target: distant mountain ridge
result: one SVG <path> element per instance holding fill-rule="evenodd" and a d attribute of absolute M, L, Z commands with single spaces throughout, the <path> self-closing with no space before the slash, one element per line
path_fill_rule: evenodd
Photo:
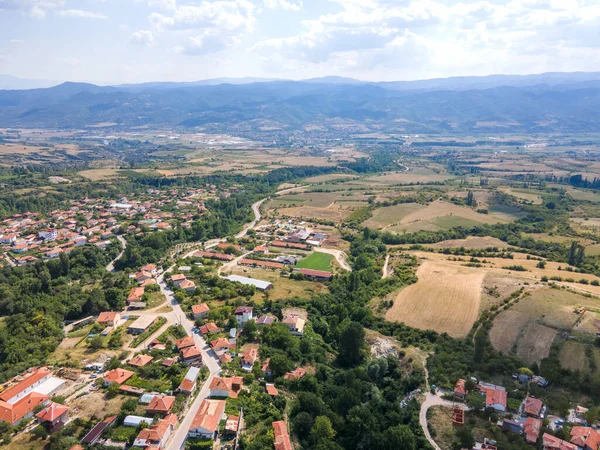
<path fill-rule="evenodd" d="M 600 73 L 551 73 L 531 76 L 496 75 L 487 77 L 466 77 L 408 82 L 387 82 L 373 83 L 345 78 L 329 77 L 298 81 L 262 79 L 219 79 L 188 83 L 148 83 L 137 85 L 101 86 L 85 83 L 66 83 L 43 89 L 0 91 L 0 127 L 29 127 L 80 128 L 99 123 L 115 123 L 122 128 L 141 126 L 197 127 L 204 130 L 245 134 L 259 134 L 265 131 L 287 133 L 309 127 L 325 132 L 338 132 L 342 129 L 367 129 L 392 133 L 431 133 L 452 131 L 465 133 L 518 132 L 597 131 L 600 124 Z"/>

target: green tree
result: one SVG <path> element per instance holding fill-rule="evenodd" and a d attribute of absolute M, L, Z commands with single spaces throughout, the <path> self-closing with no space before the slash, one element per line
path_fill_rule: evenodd
<path fill-rule="evenodd" d="M 383 440 L 381 448 L 383 450 L 414 450 L 416 447 L 416 442 L 414 434 L 408 426 L 404 425 L 391 427 L 384 431 L 383 436 Z"/>
<path fill-rule="evenodd" d="M 353 367 L 359 364 L 363 359 L 363 351 L 365 344 L 365 332 L 363 326 L 357 322 L 350 322 L 343 330 L 340 335 L 338 346 L 339 351 L 338 360 L 341 365 L 348 367 Z"/>
<path fill-rule="evenodd" d="M 96 335 L 90 340 L 89 344 L 89 348 L 94 351 L 98 351 L 104 347 L 103 340 L 102 336 L 98 335 Z"/>
<path fill-rule="evenodd" d="M 326 441 L 331 440 L 335 437 L 336 433 L 331 423 L 330 419 L 326 416 L 317 416 L 315 420 L 310 432 L 310 437 L 316 442 Z"/>

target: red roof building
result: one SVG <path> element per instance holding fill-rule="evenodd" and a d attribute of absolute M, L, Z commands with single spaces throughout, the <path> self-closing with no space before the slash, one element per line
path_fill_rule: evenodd
<path fill-rule="evenodd" d="M 189 433 L 190 437 L 197 438 L 214 439 L 218 430 L 219 425 L 224 416 L 226 401 L 224 400 L 219 400 L 205 399 L 202 402 L 198 411 L 195 416 L 189 429 Z"/>
<path fill-rule="evenodd" d="M 525 435 L 527 443 L 533 444 L 537 443 L 541 429 L 543 424 L 541 420 L 536 418 L 528 417 L 523 423 L 523 431 Z"/>
<path fill-rule="evenodd" d="M 525 414 L 532 417 L 539 418 L 541 414 L 543 406 L 543 402 L 539 399 L 531 397 L 527 397 L 524 406 L 523 410 Z"/>
<path fill-rule="evenodd" d="M 151 415 L 155 415 L 157 414 L 162 415 L 166 415 L 170 412 L 173 407 L 175 402 L 175 397 L 173 396 L 157 395 L 152 398 L 147 408 L 147 413 Z"/>
<path fill-rule="evenodd" d="M 590 427 L 576 426 L 571 429 L 571 443 L 576 445 L 581 448 L 585 450 L 598 450 L 600 447 L 600 433 L 594 429 Z"/>
<path fill-rule="evenodd" d="M 543 446 L 544 450 L 578 450 L 577 445 L 568 442 L 560 439 L 547 433 L 543 434 Z"/>
<path fill-rule="evenodd" d="M 275 450 L 291 450 L 293 449 L 288 432 L 287 427 L 284 421 L 277 421 L 272 423 L 273 428 L 274 432 L 274 444 Z"/>

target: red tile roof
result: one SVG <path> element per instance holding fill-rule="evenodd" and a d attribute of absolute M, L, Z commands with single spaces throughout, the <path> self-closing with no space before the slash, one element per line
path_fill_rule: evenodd
<path fill-rule="evenodd" d="M 52 422 L 59 418 L 64 414 L 69 411 L 68 407 L 57 403 L 51 402 L 50 404 L 37 414 L 36 413 L 36 418 L 42 421 L 47 421 Z"/>
<path fill-rule="evenodd" d="M 331 272 L 318 270 L 308 269 L 302 268 L 301 270 L 300 268 L 300 273 L 306 276 L 313 277 L 322 278 L 326 278 L 328 279 L 332 277 L 332 273 Z"/>
<path fill-rule="evenodd" d="M 217 429 L 225 411 L 226 401 L 224 400 L 218 400 L 206 399 L 202 401 L 199 409 L 194 418 L 190 427 L 192 429 L 201 428 L 209 432 L 215 432 Z"/>
<path fill-rule="evenodd" d="M 278 391 L 274 385 L 272 384 L 266 384 L 266 389 L 267 393 L 271 396 L 278 396 Z"/>
<path fill-rule="evenodd" d="M 192 336 L 187 336 L 183 338 L 176 341 L 176 345 L 179 350 L 189 347 L 194 346 L 195 342 Z"/>
<path fill-rule="evenodd" d="M 181 350 L 181 354 L 183 359 L 185 360 L 196 359 L 201 358 L 201 351 L 194 345 L 195 346 L 185 348 Z"/>
<path fill-rule="evenodd" d="M 456 384 L 454 390 L 455 393 L 461 395 L 467 395 L 467 391 L 465 385 L 466 385 L 466 381 L 463 379 L 459 379 Z"/>
<path fill-rule="evenodd" d="M 277 421 L 272 423 L 273 428 L 274 432 L 274 442 L 275 450 L 292 450 L 292 446 L 285 422 L 283 421 Z"/>
<path fill-rule="evenodd" d="M 536 444 L 542 427 L 542 422 L 540 419 L 530 418 L 532 417 L 526 419 L 523 423 L 525 436 L 528 443 Z"/>
<path fill-rule="evenodd" d="M 543 405 L 543 403 L 540 399 L 529 397 L 527 397 L 525 401 L 524 412 L 530 415 L 538 417 L 540 416 Z"/>
<path fill-rule="evenodd" d="M 129 364 L 136 367 L 142 367 L 150 363 L 153 359 L 154 358 L 148 355 L 141 354 L 136 356 L 129 361 Z"/>
<path fill-rule="evenodd" d="M 104 377 L 104 381 L 108 383 L 115 383 L 122 384 L 134 375 L 134 372 L 124 369 L 118 368 L 105 373 Z"/>
<path fill-rule="evenodd" d="M 33 373 L 25 378 L 21 381 L 9 388 L 4 391 L 0 395 L 0 400 L 4 401 L 8 401 L 37 382 L 50 375 L 52 373 L 46 368 L 41 368 L 39 369 L 35 369 Z"/>
<path fill-rule="evenodd" d="M 141 300 L 144 294 L 144 288 L 142 287 L 135 287 L 133 288 L 132 288 L 127 298 L 128 303 L 129 302 L 136 302 Z"/>
<path fill-rule="evenodd" d="M 192 306 L 192 312 L 194 316 L 201 314 L 206 313 L 210 311 L 210 308 L 204 303 L 201 304 Z"/>
<path fill-rule="evenodd" d="M 545 450 L 578 450 L 578 447 L 576 445 L 560 439 L 547 433 L 543 434 L 543 445 Z"/>
<path fill-rule="evenodd" d="M 0 401 L 0 420 L 12 424 L 18 422 L 33 411 L 37 406 L 49 400 L 49 396 L 43 394 L 39 394 L 34 392 L 30 392 L 15 403 L 11 404 L 4 401 Z"/>
<path fill-rule="evenodd" d="M 488 388 L 486 391 L 486 406 L 492 406 L 497 404 L 502 405 L 505 407 L 507 406 L 507 396 L 506 391 L 499 389 Z"/>
<path fill-rule="evenodd" d="M 173 396 L 157 395 L 152 398 L 147 408 L 148 411 L 156 412 L 161 413 L 168 413 L 172 408 L 175 402 L 175 397 Z"/>
<path fill-rule="evenodd" d="M 118 313 L 116 312 L 101 312 L 98 318 L 98 323 L 107 323 L 114 322 L 116 319 Z"/>
<path fill-rule="evenodd" d="M 600 446 L 600 433 L 589 427 L 577 426 L 572 428 L 571 433 L 571 442 L 579 447 L 584 448 L 590 448 L 593 450 L 598 450 Z"/>

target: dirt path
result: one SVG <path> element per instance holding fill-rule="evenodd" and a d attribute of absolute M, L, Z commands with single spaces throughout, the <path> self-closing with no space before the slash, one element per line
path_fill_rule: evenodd
<path fill-rule="evenodd" d="M 385 262 L 382 271 L 382 279 L 388 278 L 392 273 L 389 269 L 389 263 L 390 255 L 386 255 Z"/>
<path fill-rule="evenodd" d="M 251 252 L 247 252 L 231 261 L 224 264 L 218 268 L 218 276 L 221 277 L 223 272 L 232 270 L 237 266 L 240 261 L 248 256 Z"/>
<path fill-rule="evenodd" d="M 330 255 L 334 256 L 339 265 L 345 270 L 352 271 L 351 267 L 347 261 L 347 256 L 344 252 L 340 250 L 315 247 L 314 251 L 322 253 L 330 254 Z"/>

